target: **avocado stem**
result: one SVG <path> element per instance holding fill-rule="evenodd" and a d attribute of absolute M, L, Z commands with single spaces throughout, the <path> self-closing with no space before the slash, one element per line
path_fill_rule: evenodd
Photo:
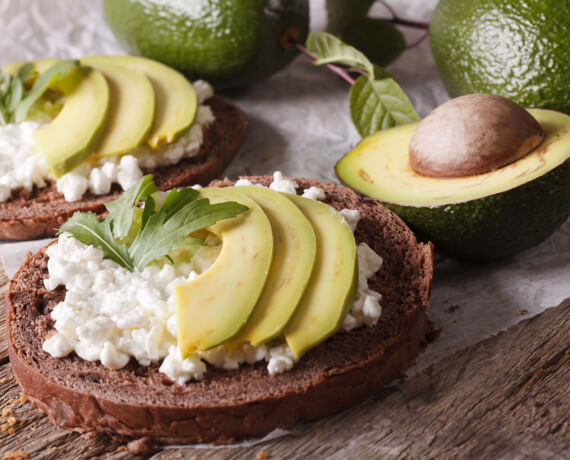
<path fill-rule="evenodd" d="M 429 29 L 429 24 L 427 23 L 409 20 L 403 19 L 398 16 L 392 6 L 387 3 L 383 0 L 379 0 L 379 4 L 380 3 L 389 11 L 392 16 L 392 19 L 385 19 L 386 22 L 390 22 L 394 24 L 409 27 L 422 29 L 427 30 Z"/>
<path fill-rule="evenodd" d="M 355 84 L 355 79 L 350 76 L 347 70 L 341 67 L 337 66 L 333 64 L 325 64 L 325 66 L 334 73 L 341 77 L 344 80 L 351 85 Z M 298 42 L 295 42 L 295 45 L 300 52 L 309 58 L 312 62 L 316 61 L 315 57 L 307 50 L 305 46 Z M 355 69 L 351 69 L 349 70 L 358 71 Z M 363 72 L 358 69 L 359 73 Z M 364 71 L 363 75 L 367 75 Z"/>

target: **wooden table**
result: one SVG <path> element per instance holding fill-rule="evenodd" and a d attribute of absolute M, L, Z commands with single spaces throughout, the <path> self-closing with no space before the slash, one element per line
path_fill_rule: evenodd
<path fill-rule="evenodd" d="M 496 458 L 515 459 L 522 458 L 559 459 L 570 458 L 570 298 L 559 306 L 518 324 L 507 331 L 448 357 L 420 374 L 396 386 L 392 386 L 358 406 L 321 421 L 298 427 L 294 434 L 258 446 L 215 449 L 176 449 L 160 451 L 150 458 L 157 459 L 223 459 L 292 458 L 296 459 L 433 458 Z M 12 375 L 7 355 L 5 322 L 3 314 L 0 324 L 0 381 L 1 393 L 0 458 L 16 458 L 15 453 L 27 454 L 27 458 L 50 459 L 107 458 L 114 459 L 132 458 L 123 445 L 101 436 L 90 439 L 53 426 L 42 413 L 23 400 L 19 388 Z M 0 272 L 1 310 L 5 309 L 6 277 Z"/>

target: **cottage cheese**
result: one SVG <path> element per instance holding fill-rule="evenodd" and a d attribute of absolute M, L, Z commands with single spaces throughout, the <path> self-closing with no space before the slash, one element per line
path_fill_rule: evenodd
<path fill-rule="evenodd" d="M 213 95 L 213 89 L 208 83 L 198 80 L 192 84 L 197 94 L 198 106 L 195 122 L 183 135 L 174 142 L 153 151 L 146 144 L 141 146 L 129 154 L 119 157 L 107 157 L 85 162 L 56 181 L 57 190 L 64 195 L 65 200 L 70 202 L 79 200 L 88 191 L 97 195 L 110 193 L 112 184 L 118 183 L 124 191 L 137 182 L 143 175 L 142 169 L 175 164 L 184 158 L 196 156 L 203 142 L 203 128 L 216 120 L 209 106 L 203 104 L 205 100 Z M 29 191 L 35 186 L 41 188 L 46 186 L 46 180 L 55 180 L 41 152 L 35 146 L 33 135 L 42 125 L 34 121 L 0 126 L 0 201 L 7 201 L 14 189 L 23 188 Z"/>
<path fill-rule="evenodd" d="M 186 253 L 174 254 L 175 265 L 152 264 L 140 272 L 130 272 L 104 257 L 99 249 L 85 245 L 67 234 L 62 234 L 57 243 L 48 248 L 48 277 L 44 282 L 46 289 L 52 290 L 63 284 L 67 291 L 65 300 L 56 305 L 51 315 L 55 322 L 55 333 L 44 342 L 43 349 L 54 357 L 61 358 L 73 352 L 87 361 L 98 361 L 112 369 L 121 369 L 133 357 L 142 366 L 161 361 L 160 371 L 179 384 L 202 378 L 207 369 L 207 364 L 226 369 L 237 369 L 243 363 L 253 364 L 258 361 L 266 361 L 268 373 L 274 375 L 292 368 L 298 359 L 284 342 L 256 347 L 246 344 L 230 352 L 222 346 L 207 351 L 195 353 L 183 359 L 177 345 L 177 331 L 173 288 L 176 284 L 188 282 L 206 270 L 215 260 L 219 253 L 219 246 L 201 246 L 197 248 L 181 248 Z M 344 331 L 365 325 L 370 326 L 376 323 L 381 314 L 380 294 L 368 288 L 368 280 L 381 266 L 382 258 L 362 242 L 357 248 L 359 264 L 359 277 L 357 298 L 343 325 Z M 277 175 L 279 187 L 290 180 Z M 353 211 L 350 215 L 355 226 L 359 217 Z M 318 190 L 313 190 L 308 194 L 322 196 Z"/>

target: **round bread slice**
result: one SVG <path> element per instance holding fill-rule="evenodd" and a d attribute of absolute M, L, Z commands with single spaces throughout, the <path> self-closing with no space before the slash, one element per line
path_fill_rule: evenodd
<path fill-rule="evenodd" d="M 177 385 L 158 371 L 158 365 L 139 366 L 133 358 L 125 368 L 113 371 L 100 364 L 82 360 L 74 354 L 62 359 L 53 358 L 42 350 L 42 344 L 54 327 L 49 313 L 65 295 L 64 287 L 47 292 L 42 281 L 48 276 L 45 249 L 29 257 L 10 283 L 8 320 L 10 361 L 16 378 L 31 402 L 47 414 L 53 423 L 83 433 L 104 433 L 127 440 L 132 451 L 148 450 L 157 445 L 205 442 L 227 443 L 246 438 L 263 436 L 277 427 L 290 427 L 298 423 L 324 417 L 360 402 L 399 376 L 412 364 L 433 335 L 433 326 L 426 314 L 433 273 L 433 245 L 419 243 L 401 219 L 374 199 L 360 198 L 351 189 L 299 178 L 299 192 L 310 186 L 321 186 L 327 193 L 326 202 L 338 209 L 348 208 L 360 210 L 361 217 L 355 232 L 357 242 L 367 242 L 384 260 L 382 267 L 369 282 L 372 288 L 382 294 L 382 313 L 377 325 L 338 333 L 305 354 L 291 370 L 274 376 L 268 374 L 265 362 L 242 366 L 237 370 L 225 370 L 209 366 L 203 380 Z M 269 177 L 249 177 L 254 182 L 267 185 L 273 180 Z M 211 183 L 216 186 L 230 186 L 228 179 Z"/>
<path fill-rule="evenodd" d="M 236 154 L 244 138 L 247 125 L 246 115 L 234 104 L 225 98 L 217 95 L 204 102 L 212 108 L 216 121 L 204 129 L 204 141 L 197 156 L 185 159 L 174 165 L 143 170 L 144 174 L 152 173 L 157 187 L 161 190 L 167 190 L 176 187 L 197 184 L 205 185 L 210 181 L 220 176 Z M 75 211 L 91 211 L 97 213 L 105 212 L 104 204 L 114 199 L 121 193 L 120 185 L 114 184 L 110 193 L 105 195 L 97 195 L 87 192 L 79 201 L 67 202 L 57 190 L 55 183 L 51 180 L 45 188 L 35 188 L 30 192 L 22 189 L 18 190 L 8 201 L 0 203 L 0 239 L 9 240 L 23 240 L 54 236 L 57 230 Z"/>

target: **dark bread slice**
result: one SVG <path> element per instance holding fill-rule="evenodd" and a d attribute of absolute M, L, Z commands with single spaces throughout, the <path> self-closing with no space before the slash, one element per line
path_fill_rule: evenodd
<path fill-rule="evenodd" d="M 160 167 L 150 170 L 144 170 L 145 174 L 152 173 L 157 186 L 161 191 L 180 186 L 198 184 L 204 185 L 221 174 L 236 154 L 244 138 L 247 125 L 247 118 L 239 108 L 228 100 L 220 96 L 214 96 L 205 103 L 211 107 L 216 121 L 204 130 L 204 141 L 196 157 L 185 159 L 174 165 Z M 35 188 L 30 192 L 23 190 L 16 191 L 12 198 L 5 202 L 0 203 L 0 239 L 11 240 L 22 240 L 54 236 L 57 229 L 76 211 L 89 211 L 100 213 L 105 211 L 104 204 L 116 198 L 122 191 L 116 183 L 108 195 L 95 195 L 87 192 L 80 201 L 66 202 L 62 194 L 58 193 L 54 182 L 50 182 L 46 188 Z"/>
<path fill-rule="evenodd" d="M 262 436 L 277 427 L 289 427 L 297 423 L 323 417 L 358 403 L 398 377 L 410 366 L 432 337 L 433 327 L 426 314 L 433 273 L 433 249 L 431 244 L 420 244 L 400 218 L 373 199 L 358 197 L 351 189 L 299 178 L 300 190 L 315 184 L 325 189 L 328 203 L 338 209 L 346 208 L 359 209 L 362 216 L 355 233 L 357 242 L 365 241 L 385 259 L 382 268 L 370 281 L 372 288 L 381 293 L 383 310 L 377 325 L 338 333 L 305 354 L 292 370 L 270 377 L 263 362 L 231 371 L 209 367 L 203 380 L 177 385 L 158 372 L 158 365 L 144 367 L 131 360 L 127 367 L 117 371 L 80 359 L 74 354 L 62 359 L 56 359 L 42 351 L 42 344 L 54 325 L 48 313 L 66 295 L 63 287 L 47 292 L 42 284 L 47 275 L 47 259 L 45 249 L 28 258 L 10 283 L 8 319 L 10 360 L 14 374 L 31 402 L 48 415 L 55 424 L 84 433 L 105 433 L 132 441 L 129 446 L 134 451 L 148 449 L 158 444 L 207 442 L 226 443 L 250 437 Z M 272 179 L 268 177 L 255 177 L 249 179 L 268 185 Z M 230 186 L 228 179 L 211 183 L 217 186 Z"/>

